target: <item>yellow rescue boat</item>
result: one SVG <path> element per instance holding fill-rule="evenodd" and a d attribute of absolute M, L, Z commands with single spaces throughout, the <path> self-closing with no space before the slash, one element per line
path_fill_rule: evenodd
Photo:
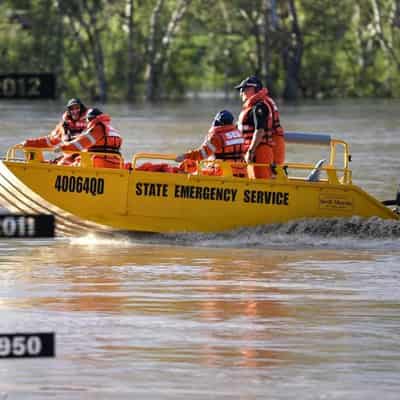
<path fill-rule="evenodd" d="M 301 163 L 289 163 L 283 167 L 274 167 L 275 178 L 268 180 L 232 177 L 231 165 L 216 160 L 223 173 L 220 177 L 201 174 L 205 164 L 201 162 L 196 173 L 173 173 L 136 170 L 137 166 L 145 160 L 161 160 L 172 163 L 176 155 L 168 154 L 138 153 L 133 156 L 131 168 L 125 168 L 121 158 L 121 169 L 92 168 L 92 160 L 94 153 L 82 152 L 80 167 L 61 166 L 45 161 L 43 152 L 51 149 L 23 148 L 17 145 L 9 149 L 4 160 L 0 162 L 0 200 L 11 212 L 38 213 L 53 213 L 61 232 L 68 233 L 77 229 L 148 231 L 153 232 L 214 232 L 255 225 L 277 223 L 306 218 L 350 217 L 354 216 L 399 219 L 398 213 L 386 206 L 352 183 L 352 175 L 349 166 L 350 157 L 348 144 L 341 140 L 332 139 L 329 135 L 319 135 L 288 133 L 287 142 L 324 145 L 330 148 L 328 161 L 320 160 L 317 164 Z M 24 157 L 18 158 L 16 153 L 22 153 Z M 340 169 L 335 163 L 339 157 Z"/>

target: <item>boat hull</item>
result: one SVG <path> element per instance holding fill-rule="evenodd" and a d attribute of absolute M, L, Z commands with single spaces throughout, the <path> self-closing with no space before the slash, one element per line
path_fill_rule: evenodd
<path fill-rule="evenodd" d="M 273 180 L 257 180 L 156 172 L 132 171 L 125 169 L 108 169 L 59 166 L 46 163 L 29 164 L 16 161 L 2 161 L 2 168 L 6 167 L 20 184 L 20 192 L 14 197 L 23 201 L 24 191 L 23 187 L 27 187 L 44 201 L 82 220 L 120 230 L 127 230 L 157 232 L 217 232 L 247 226 L 286 222 L 291 220 L 307 218 L 350 217 L 354 216 L 398 219 L 397 215 L 361 189 L 352 184 L 321 182 L 310 182 L 303 179 Z M 7 196 L 3 196 L 3 202 L 7 207 Z"/>

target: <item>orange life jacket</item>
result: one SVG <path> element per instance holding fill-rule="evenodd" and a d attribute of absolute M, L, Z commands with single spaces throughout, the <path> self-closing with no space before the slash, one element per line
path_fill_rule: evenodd
<path fill-rule="evenodd" d="M 248 148 L 252 140 L 255 129 L 253 118 L 251 114 L 253 108 L 257 103 L 261 103 L 265 104 L 269 111 L 266 123 L 266 130 L 267 136 L 263 138 L 262 143 L 268 143 L 268 136 L 270 135 L 274 136 L 277 135 L 284 136 L 284 131 L 280 123 L 280 118 L 278 109 L 273 99 L 269 97 L 267 88 L 263 88 L 245 101 L 241 112 L 238 119 L 238 127 L 244 136 L 246 149 Z"/>
<path fill-rule="evenodd" d="M 24 144 L 25 147 L 50 148 L 59 144 L 62 142 L 68 142 L 72 140 L 83 131 L 86 129 L 87 125 L 86 117 L 87 111 L 84 111 L 76 121 L 71 118 L 71 117 L 67 110 L 63 115 L 62 119 L 48 136 L 44 136 L 36 138 L 27 139 Z"/>
<path fill-rule="evenodd" d="M 211 127 L 205 140 L 200 148 L 191 151 L 185 154 L 185 158 L 198 161 L 206 159 L 211 156 L 214 155 L 216 159 L 231 160 L 238 160 L 242 159 L 243 155 L 244 138 L 240 131 L 239 131 L 235 125 L 231 124 L 232 125 L 219 126 Z"/>
<path fill-rule="evenodd" d="M 67 111 L 64 113 L 62 118 L 64 131 L 62 135 L 62 141 L 67 142 L 73 139 L 83 131 L 87 128 L 87 123 L 86 118 L 87 110 L 82 112 L 77 120 L 72 119 L 71 114 Z"/>
<path fill-rule="evenodd" d="M 213 127 L 209 130 L 208 137 L 208 142 L 212 142 L 214 137 L 218 139 L 220 143 L 215 152 L 215 158 L 225 160 L 239 160 L 243 159 L 244 149 L 244 138 L 242 134 L 235 125 L 227 125 L 225 126 L 219 126 Z"/>
<path fill-rule="evenodd" d="M 118 132 L 110 125 L 111 117 L 106 114 L 101 114 L 89 122 L 87 129 L 77 136 L 73 140 L 66 144 L 61 146 L 61 150 L 75 150 L 80 151 L 87 150 L 91 152 L 97 152 L 118 153 L 122 143 L 122 139 Z"/>

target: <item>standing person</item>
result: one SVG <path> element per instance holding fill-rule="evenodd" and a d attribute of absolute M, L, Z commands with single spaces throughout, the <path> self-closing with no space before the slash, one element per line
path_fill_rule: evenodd
<path fill-rule="evenodd" d="M 72 140 L 83 131 L 87 128 L 87 123 L 86 117 L 87 111 L 87 107 L 83 104 L 79 98 L 71 98 L 66 105 L 66 110 L 63 114 L 62 119 L 56 126 L 49 135 L 37 138 L 27 139 L 23 144 L 24 147 L 51 148 L 58 145 L 62 142 L 66 143 Z M 70 154 L 59 157 L 56 161 L 60 165 L 67 165 L 72 164 L 78 155 L 74 154 Z"/>
<path fill-rule="evenodd" d="M 243 107 L 238 120 L 238 126 L 242 133 L 245 139 L 246 152 L 244 157 L 246 162 L 251 163 L 270 164 L 282 165 L 285 160 L 285 150 L 284 131 L 280 123 L 279 111 L 273 99 L 269 96 L 267 88 L 264 88 L 261 81 L 256 76 L 252 76 L 245 79 L 238 85 L 234 88 L 240 91 Z M 260 166 L 255 166 L 253 172 L 255 178 L 269 179 L 272 175 L 272 171 L 270 167 Z"/>
<path fill-rule="evenodd" d="M 177 156 L 176 161 L 179 162 L 185 159 L 199 161 L 214 157 L 215 159 L 234 162 L 243 161 L 244 145 L 244 140 L 243 136 L 234 123 L 234 117 L 230 111 L 222 110 L 216 114 L 212 122 L 211 127 L 205 140 L 202 145 L 198 148 Z M 233 167 L 233 176 L 245 176 L 246 171 L 245 168 Z M 221 169 L 214 172 L 217 175 L 222 174 Z"/>
<path fill-rule="evenodd" d="M 99 155 L 93 157 L 93 166 L 103 168 L 120 168 L 120 148 L 122 143 L 122 139 L 119 133 L 110 125 L 111 119 L 109 115 L 104 113 L 95 107 L 87 111 L 87 128 L 72 140 L 66 143 L 62 143 L 56 146 L 56 151 L 83 151 L 109 153 L 109 155 Z M 80 165 L 80 156 L 75 160 L 73 165 Z"/>

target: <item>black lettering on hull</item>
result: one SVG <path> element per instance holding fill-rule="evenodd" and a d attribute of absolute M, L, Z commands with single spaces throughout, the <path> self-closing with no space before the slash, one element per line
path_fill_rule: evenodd
<path fill-rule="evenodd" d="M 208 200 L 228 202 L 233 202 L 236 200 L 238 189 L 228 188 L 202 187 L 186 185 L 175 185 L 174 192 L 174 198 L 185 199 Z"/>
<path fill-rule="evenodd" d="M 263 204 L 272 205 L 282 205 L 289 206 L 289 193 L 287 192 L 263 191 L 255 190 L 244 190 L 243 201 L 245 203 Z"/>
<path fill-rule="evenodd" d="M 168 197 L 168 184 L 153 183 L 149 183 L 137 182 L 136 185 L 136 196 L 157 197 Z"/>
<path fill-rule="evenodd" d="M 83 193 L 90 194 L 93 196 L 100 195 L 104 194 L 105 186 L 103 178 L 99 178 L 93 177 L 92 178 L 86 177 L 65 176 L 57 175 L 54 185 L 54 188 L 58 191 L 74 193 Z"/>

